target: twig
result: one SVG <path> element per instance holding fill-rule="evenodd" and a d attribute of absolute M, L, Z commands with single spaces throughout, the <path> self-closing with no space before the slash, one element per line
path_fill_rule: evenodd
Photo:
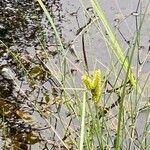
<path fill-rule="evenodd" d="M 84 34 L 82 34 L 82 47 L 84 60 L 86 69 L 87 74 L 89 71 L 87 60 L 85 48 L 84 39 Z"/>

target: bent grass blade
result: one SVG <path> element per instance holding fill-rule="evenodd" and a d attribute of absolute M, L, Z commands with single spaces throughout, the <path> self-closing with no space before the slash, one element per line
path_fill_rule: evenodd
<path fill-rule="evenodd" d="M 111 45 L 113 46 L 113 49 L 112 49 L 115 55 L 116 55 L 120 62 L 122 64 L 125 71 L 126 73 L 128 69 L 128 67 L 130 67 L 129 63 L 127 62 L 126 58 L 123 53 L 122 49 L 113 32 L 106 18 L 102 9 L 97 0 L 91 0 L 91 2 L 95 12 L 98 16 L 102 22 L 102 23 L 104 26 L 108 34 L 111 41 Z M 131 84 L 135 87 L 137 86 L 137 82 L 134 77 L 134 73 L 133 75 L 131 68 L 129 68 L 128 78 L 131 82 Z"/>

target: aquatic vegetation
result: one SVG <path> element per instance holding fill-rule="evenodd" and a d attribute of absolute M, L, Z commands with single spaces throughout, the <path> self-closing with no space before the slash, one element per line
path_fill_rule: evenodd
<path fill-rule="evenodd" d="M 88 91 L 89 90 L 91 92 L 93 101 L 96 103 L 98 103 L 100 99 L 101 93 L 101 72 L 98 68 L 98 70 L 95 70 L 93 76 L 94 77 L 90 77 L 86 72 L 86 74 L 82 76 L 82 80 L 84 84 Z"/>
<path fill-rule="evenodd" d="M 149 146 L 149 110 L 149 87 L 150 74 L 142 75 L 143 68 L 149 64 L 149 53 L 145 52 L 149 49 L 149 40 L 146 44 L 144 35 L 147 24 L 148 10 L 150 3 L 142 2 L 130 2 L 130 5 L 137 6 L 136 10 L 126 9 L 131 14 L 126 14 L 121 3 L 116 6 L 108 1 L 104 4 L 97 0 L 83 1 L 79 0 L 81 5 L 71 1 L 66 5 L 66 1 L 58 1 L 54 2 L 50 0 L 44 1 L 40 0 L 29 2 L 25 0 L 23 2 L 7 1 L 2 1 L 0 25 L 0 56 L 0 98 L 1 142 L 0 149 L 38 149 L 65 149 L 69 150 L 76 149 L 82 150 L 99 149 L 114 149 L 118 150 L 122 147 L 125 149 L 147 149 Z M 103 10 L 103 5 L 108 7 L 111 11 Z M 80 88 L 81 77 L 83 87 Z M 134 24 L 128 24 L 131 20 Z M 125 28 L 126 22 L 129 28 Z M 86 71 L 81 75 L 83 69 Z M 96 66 L 102 69 L 95 69 Z M 127 32 L 131 29 L 131 34 Z M 117 6 L 121 7 L 120 11 Z M 141 130 L 137 130 L 140 126 Z"/>
<path fill-rule="evenodd" d="M 92 0 L 91 2 L 94 9 L 96 15 L 98 15 L 98 16 L 102 22 L 104 27 L 106 30 L 110 39 L 110 42 L 108 43 L 112 49 L 111 49 L 118 59 L 123 67 L 128 77 L 128 78 L 135 89 L 137 86 L 137 82 L 131 68 L 130 63 L 131 62 L 128 62 L 124 54 L 121 46 L 112 29 L 111 28 L 111 27 L 102 9 L 100 4 L 99 4 L 97 0 Z"/>

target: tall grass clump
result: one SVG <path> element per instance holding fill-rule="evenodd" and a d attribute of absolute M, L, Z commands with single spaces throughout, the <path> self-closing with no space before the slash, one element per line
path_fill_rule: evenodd
<path fill-rule="evenodd" d="M 47 9 L 42 0 L 36 0 L 42 9 L 49 22 L 50 27 L 54 34 L 55 40 L 59 53 L 57 58 L 59 63 L 55 64 L 49 56 L 49 52 L 41 41 L 40 42 L 42 48 L 41 52 L 44 53 L 44 58 L 40 55 L 36 54 L 36 61 L 29 62 L 34 64 L 25 64 L 20 54 L 12 51 L 0 40 L 13 60 L 23 72 L 26 77 L 25 79 L 28 83 L 32 90 L 31 93 L 22 91 L 23 90 L 14 79 L 15 86 L 22 92 L 21 96 L 27 99 L 28 107 L 32 106 L 30 111 L 34 110 L 33 116 L 40 118 L 40 121 L 35 123 L 29 113 L 24 113 L 21 109 L 16 118 L 21 116 L 28 125 L 32 119 L 33 130 L 39 132 L 39 145 L 45 146 L 45 149 L 65 149 L 70 150 L 74 149 L 85 150 L 109 150 L 113 149 L 118 150 L 120 149 L 127 150 L 137 149 L 142 150 L 146 150 L 150 149 L 150 138 L 149 133 L 150 129 L 149 125 L 150 117 L 150 99 L 148 94 L 146 95 L 146 90 L 150 76 L 149 73 L 143 85 L 141 85 L 139 78 L 139 70 L 144 66 L 141 66 L 137 63 L 136 69 L 132 70 L 133 63 L 135 55 L 137 57 L 137 50 L 138 48 L 142 30 L 150 2 L 146 6 L 145 11 L 140 13 L 140 21 L 126 51 L 122 48 L 122 44 L 115 33 L 113 28 L 110 24 L 102 8 L 101 3 L 97 0 L 88 0 L 89 4 L 92 9 L 92 16 L 88 11 L 83 1 L 79 0 L 81 5 L 79 10 L 81 11 L 85 21 L 90 20 L 90 23 L 86 23 L 82 31 L 77 33 L 75 39 L 71 41 L 71 44 L 76 44 L 76 41 L 81 39 L 82 48 L 77 51 L 79 57 L 78 64 L 74 62 L 68 53 L 69 46 L 67 47 L 64 39 L 59 34 L 52 13 Z M 92 34 L 89 33 L 94 29 L 96 32 L 96 38 L 101 40 L 106 47 L 102 50 L 107 50 L 108 54 L 114 56 L 108 58 L 108 64 L 106 64 L 96 56 L 101 50 L 96 47 L 96 54 L 92 57 L 90 52 L 95 52 L 90 46 L 92 43 Z M 48 80 L 51 85 L 47 90 L 44 85 Z M 140 124 L 141 120 L 138 118 L 143 117 L 142 124 Z M 149 55 L 148 53 L 144 62 L 145 63 Z M 39 126 L 44 123 L 44 128 Z M 28 93 L 32 95 L 29 99 Z M 139 124 L 143 127 L 139 128 Z M 40 97 L 42 100 L 39 102 Z M 32 96 L 34 100 L 31 100 Z"/>
<path fill-rule="evenodd" d="M 109 53 L 113 53 L 116 57 L 116 63 L 113 59 L 112 62 L 117 65 L 112 66 L 114 67 L 107 68 L 107 72 L 103 73 L 103 79 L 101 76 L 101 69 L 93 68 L 91 72 L 84 68 L 88 68 L 88 63 L 87 54 L 84 48 L 83 53 L 83 58 L 80 58 L 85 62 L 83 66 L 84 70 L 81 74 L 82 82 L 82 88 L 78 88 L 77 82 L 76 84 L 73 76 L 70 76 L 70 79 L 73 84 L 69 89 L 66 85 L 63 87 L 66 92 L 64 99 L 69 100 L 69 107 L 66 107 L 66 109 L 70 108 L 69 111 L 71 115 L 74 112 L 76 123 L 79 121 L 79 130 L 77 134 L 78 136 L 76 140 L 72 138 L 71 139 L 76 148 L 81 150 L 85 149 L 89 150 L 94 149 L 109 149 L 113 148 L 117 150 L 121 148 L 126 149 L 132 149 L 132 147 L 144 147 L 143 143 L 136 145 L 136 135 L 134 135 L 136 128 L 136 123 L 141 109 L 139 109 L 140 101 L 143 97 L 142 88 L 144 89 L 146 87 L 140 87 L 137 76 L 131 69 L 133 58 L 137 52 L 138 40 L 140 37 L 141 30 L 144 23 L 145 15 L 149 6 L 149 3 L 145 10 L 144 14 L 141 18 L 140 24 L 131 42 L 131 46 L 128 48 L 127 53 L 124 52 L 121 44 L 117 38 L 104 13 L 100 4 L 97 0 L 90 0 L 90 3 L 93 9 L 94 16 L 97 17 L 90 25 L 85 29 L 88 35 L 88 30 L 94 26 L 98 29 L 99 35 L 106 45 L 108 49 Z M 65 68 L 69 68 L 69 64 L 71 61 L 67 58 L 63 44 L 54 24 L 53 20 L 50 16 L 48 12 L 40 0 L 38 0 L 50 23 L 53 28 L 55 35 L 59 43 L 66 60 Z M 84 2 L 80 1 L 81 7 L 84 11 L 86 17 L 90 16 L 85 8 Z M 75 105 L 70 94 L 71 90 L 75 94 L 75 98 L 77 101 Z M 120 75 L 123 68 L 124 72 L 124 78 L 121 83 Z M 113 75 L 114 81 L 112 85 L 109 80 L 109 79 Z M 148 126 L 148 119 L 145 123 L 145 130 Z M 107 85 L 111 86 L 111 90 L 107 90 Z M 84 34 L 84 30 L 83 32 L 74 39 L 78 39 L 81 34 Z M 120 70 L 115 70 L 116 66 L 119 66 Z M 107 33 L 107 38 L 105 35 L 105 30 Z M 99 64 L 103 64 L 102 62 L 98 61 Z M 117 73 L 114 77 L 113 72 Z M 115 111 L 116 115 L 112 115 Z M 118 87 L 118 83 L 121 85 Z M 112 117 L 114 119 L 109 119 Z M 147 107 L 147 103 L 145 106 Z M 132 125 L 132 129 L 130 128 Z"/>

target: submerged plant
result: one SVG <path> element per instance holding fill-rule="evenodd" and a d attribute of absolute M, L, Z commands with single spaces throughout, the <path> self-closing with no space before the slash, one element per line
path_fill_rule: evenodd
<path fill-rule="evenodd" d="M 90 77 L 87 73 L 82 76 L 82 80 L 86 88 L 86 89 L 90 91 L 92 95 L 92 100 L 96 103 L 98 103 L 100 99 L 101 93 L 101 72 L 98 68 L 98 70 L 95 70 L 93 76 L 94 77 Z"/>

